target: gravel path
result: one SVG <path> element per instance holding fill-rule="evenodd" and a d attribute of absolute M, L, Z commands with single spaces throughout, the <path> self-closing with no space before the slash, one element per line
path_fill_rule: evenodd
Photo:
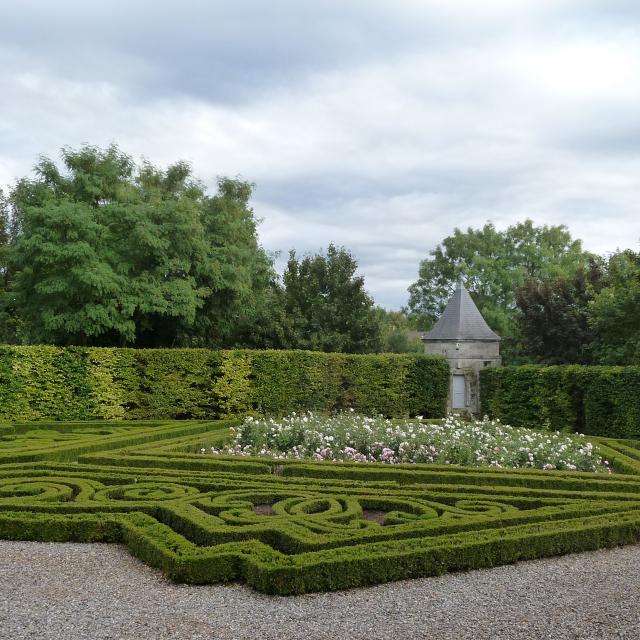
<path fill-rule="evenodd" d="M 0 639 L 54 640 L 257 639 L 261 640 L 302 638 L 321 639 L 489 639 L 640 639 L 640 545 L 523 563 L 513 566 L 389 584 L 365 589 L 290 598 L 268 597 L 239 585 L 194 587 L 173 584 L 129 555 L 126 549 L 117 545 L 52 544 L 0 541 Z"/>

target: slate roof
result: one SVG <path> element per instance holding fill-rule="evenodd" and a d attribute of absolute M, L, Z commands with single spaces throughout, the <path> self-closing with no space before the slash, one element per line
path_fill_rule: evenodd
<path fill-rule="evenodd" d="M 422 339 L 426 341 L 445 340 L 453 340 L 462 341 L 466 340 L 479 341 L 499 341 L 500 337 L 491 330 L 477 308 L 470 295 L 462 283 L 460 283 L 441 316 L 431 330 L 425 334 Z"/>

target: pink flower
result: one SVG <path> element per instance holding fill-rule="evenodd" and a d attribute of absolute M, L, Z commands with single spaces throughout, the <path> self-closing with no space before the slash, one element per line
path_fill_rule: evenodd
<path fill-rule="evenodd" d="M 382 453 L 380 459 L 383 461 L 393 462 L 394 458 L 394 452 L 393 450 L 386 447 L 382 449 Z"/>

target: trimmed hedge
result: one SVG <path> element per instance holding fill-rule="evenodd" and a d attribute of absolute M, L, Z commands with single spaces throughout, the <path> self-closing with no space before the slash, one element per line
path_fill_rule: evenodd
<path fill-rule="evenodd" d="M 617 467 L 629 475 L 458 467 L 451 465 L 398 465 L 315 462 L 187 454 L 180 449 L 201 437 L 219 438 L 230 422 L 91 423 L 17 424 L 0 446 L 10 461 L 15 453 L 51 456 L 43 462 L 0 464 L 0 538 L 21 540 L 125 542 L 133 554 L 177 581 L 199 584 L 240 580 L 261 591 L 283 595 L 338 589 L 480 567 L 640 541 L 640 443 L 629 440 L 596 439 Z"/>
<path fill-rule="evenodd" d="M 482 412 L 515 426 L 540 426 L 547 423 L 553 429 L 575 431 L 591 435 L 619 438 L 640 438 L 640 366 L 581 366 L 577 365 L 541 366 L 527 365 L 521 366 L 486 369 L 480 373 Z"/>
<path fill-rule="evenodd" d="M 0 463 L 33 462 L 43 460 L 76 461 L 80 455 L 98 451 L 103 452 L 124 447 L 150 443 L 165 439 L 173 439 L 180 436 L 190 436 L 206 432 L 210 437 L 212 432 L 228 433 L 228 428 L 236 424 L 236 421 L 215 421 L 152 422 L 148 421 L 119 423 L 119 422 L 94 422 L 54 423 L 37 423 L 17 424 L 9 427 L 12 431 L 4 435 L 0 434 Z"/>
<path fill-rule="evenodd" d="M 2 346 L 0 350 L 0 420 L 30 421 L 41 420 L 205 419 L 230 417 L 252 413 L 279 415 L 301 410 L 331 411 L 351 407 L 361 412 L 382 414 L 392 417 L 416 416 L 441 417 L 445 414 L 449 380 L 448 364 L 444 358 L 427 355 L 354 355 L 296 351 L 176 349 L 136 349 L 33 346 Z"/>

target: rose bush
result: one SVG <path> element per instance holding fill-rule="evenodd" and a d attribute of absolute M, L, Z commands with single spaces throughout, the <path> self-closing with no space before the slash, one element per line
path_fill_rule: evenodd
<path fill-rule="evenodd" d="M 225 448 L 200 449 L 201 453 L 225 454 L 251 456 L 258 455 L 271 457 L 359 462 L 452 464 L 512 468 L 537 468 L 551 470 L 610 471 L 608 463 L 599 453 L 597 448 L 582 435 L 511 427 L 489 419 L 466 421 L 455 415 L 440 421 L 425 421 L 419 418 L 411 420 L 390 420 L 383 417 L 368 417 L 349 412 L 328 416 L 308 412 L 301 414 L 293 414 L 281 419 L 248 417 L 239 427 L 232 429 L 232 439 Z"/>

